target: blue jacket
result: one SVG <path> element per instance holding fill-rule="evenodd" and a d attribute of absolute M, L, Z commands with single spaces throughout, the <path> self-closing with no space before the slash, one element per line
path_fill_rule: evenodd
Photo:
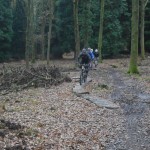
<path fill-rule="evenodd" d="M 92 61 L 94 59 L 94 55 L 93 52 L 90 51 L 89 54 L 91 58 Z"/>

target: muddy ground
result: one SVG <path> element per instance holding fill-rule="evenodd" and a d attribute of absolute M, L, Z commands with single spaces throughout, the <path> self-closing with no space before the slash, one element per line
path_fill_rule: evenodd
<path fill-rule="evenodd" d="M 0 118 L 0 149 L 15 150 L 84 150 L 150 150 L 150 66 L 149 68 L 150 58 L 140 62 L 138 67 L 140 72 L 140 75 L 132 75 L 127 74 L 129 60 L 127 57 L 122 59 L 118 59 L 104 60 L 103 64 L 99 64 L 96 70 L 91 70 L 89 76 L 93 80 L 85 88 L 93 95 L 107 100 L 108 99 L 120 107 L 117 109 L 109 109 L 102 107 L 100 107 L 78 96 L 72 92 L 73 87 L 79 82 L 74 80 L 69 83 L 65 82 L 58 86 L 52 86 L 49 88 L 30 88 L 22 91 L 9 93 L 9 94 L 0 96 L 1 103 L 5 105 L 5 109 L 0 108 L 1 115 Z M 52 64 L 60 67 L 63 73 L 67 74 L 71 77 L 79 77 L 79 70 L 75 68 L 74 61 L 70 60 L 64 60 L 60 61 L 53 61 Z M 8 67 L 12 65 L 14 66 L 24 65 L 24 62 L 19 63 L 4 64 Z M 34 65 L 42 64 L 39 62 Z"/>

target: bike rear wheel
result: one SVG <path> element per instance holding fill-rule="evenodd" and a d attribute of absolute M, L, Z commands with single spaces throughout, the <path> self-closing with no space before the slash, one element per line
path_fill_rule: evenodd
<path fill-rule="evenodd" d="M 97 59 L 96 61 L 95 59 L 95 67 L 97 67 L 98 63 Z"/>

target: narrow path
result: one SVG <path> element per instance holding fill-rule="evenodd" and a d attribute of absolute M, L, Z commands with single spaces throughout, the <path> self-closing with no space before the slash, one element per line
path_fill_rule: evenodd
<path fill-rule="evenodd" d="M 119 135 L 120 139 L 117 139 L 114 143 L 110 144 L 108 148 L 106 149 L 111 149 L 115 142 L 115 149 L 134 150 L 148 150 L 150 147 L 150 141 L 149 128 L 145 129 L 143 126 L 144 123 L 143 120 L 145 116 L 149 116 L 147 114 L 149 110 L 149 105 L 146 103 L 144 103 L 145 100 L 150 101 L 150 95 L 147 95 L 147 97 L 146 97 L 146 93 L 142 92 L 140 85 L 133 80 L 130 79 L 122 76 L 122 74 L 117 71 L 113 69 L 112 68 L 109 72 L 110 76 L 110 80 L 112 80 L 114 88 L 114 89 L 111 95 L 111 99 L 120 103 L 120 105 L 124 112 L 124 116 L 126 120 L 125 124 L 124 125 L 125 131 L 124 131 Z M 143 99 L 141 95 L 145 95 Z M 150 117 L 149 120 L 146 121 L 150 121 Z"/>
<path fill-rule="evenodd" d="M 108 143 L 106 147 L 106 150 L 149 150 L 150 146 L 150 118 L 149 113 L 150 95 L 145 93 L 142 88 L 144 88 L 138 82 L 131 77 L 114 68 L 109 67 L 104 69 L 100 68 L 98 70 L 91 72 L 92 79 L 93 79 L 98 82 L 101 78 L 107 85 L 113 89 L 111 93 L 107 95 L 109 100 L 110 98 L 111 102 L 118 103 L 123 111 L 123 114 L 122 114 L 125 121 L 123 123 L 124 130 L 120 131 L 116 139 L 113 140 L 113 142 Z M 91 92 L 89 96 L 82 96 L 89 99 L 90 95 L 92 95 L 92 93 Z"/>

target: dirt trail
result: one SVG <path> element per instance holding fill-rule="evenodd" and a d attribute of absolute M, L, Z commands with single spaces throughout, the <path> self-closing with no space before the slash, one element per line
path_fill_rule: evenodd
<path fill-rule="evenodd" d="M 112 100 L 112 102 L 119 104 L 121 109 L 122 109 L 123 114 L 117 114 L 120 115 L 124 118 L 123 126 L 123 130 L 117 133 L 117 137 L 113 142 L 109 142 L 106 146 L 106 150 L 149 150 L 150 146 L 150 114 L 149 116 L 150 110 L 149 111 L 150 105 L 150 94 L 149 94 L 144 91 L 145 89 L 145 85 L 140 83 L 140 82 L 132 77 L 125 73 L 124 73 L 118 69 L 108 66 L 104 68 L 100 66 L 95 72 L 95 70 L 91 71 L 89 75 L 95 82 L 96 83 L 104 83 L 109 87 L 112 89 L 110 93 L 106 94 L 106 99 L 108 99 Z M 92 86 L 90 94 L 93 94 L 93 90 L 92 88 L 95 88 L 95 84 Z M 94 93 L 97 95 L 101 92 L 99 91 Z"/>
<path fill-rule="evenodd" d="M 114 87 L 113 91 L 110 96 L 111 99 L 115 102 L 119 103 L 122 109 L 123 109 L 125 121 L 124 126 L 125 130 L 119 135 L 119 139 L 116 139 L 115 142 L 110 144 L 107 148 L 107 149 L 112 150 L 118 149 L 127 150 L 148 150 L 150 147 L 150 133 L 148 127 L 148 126 L 150 122 L 150 117 L 147 118 L 147 122 L 144 122 L 144 117 L 148 116 L 149 110 L 150 95 L 142 91 L 142 85 L 139 85 L 139 83 L 124 75 L 124 74 L 117 70 L 112 68 L 113 69 L 109 69 L 108 74 L 109 74 L 109 78 L 107 78 L 107 82 L 109 83 L 113 83 L 113 87 Z M 148 124 L 146 129 L 144 123 Z"/>

